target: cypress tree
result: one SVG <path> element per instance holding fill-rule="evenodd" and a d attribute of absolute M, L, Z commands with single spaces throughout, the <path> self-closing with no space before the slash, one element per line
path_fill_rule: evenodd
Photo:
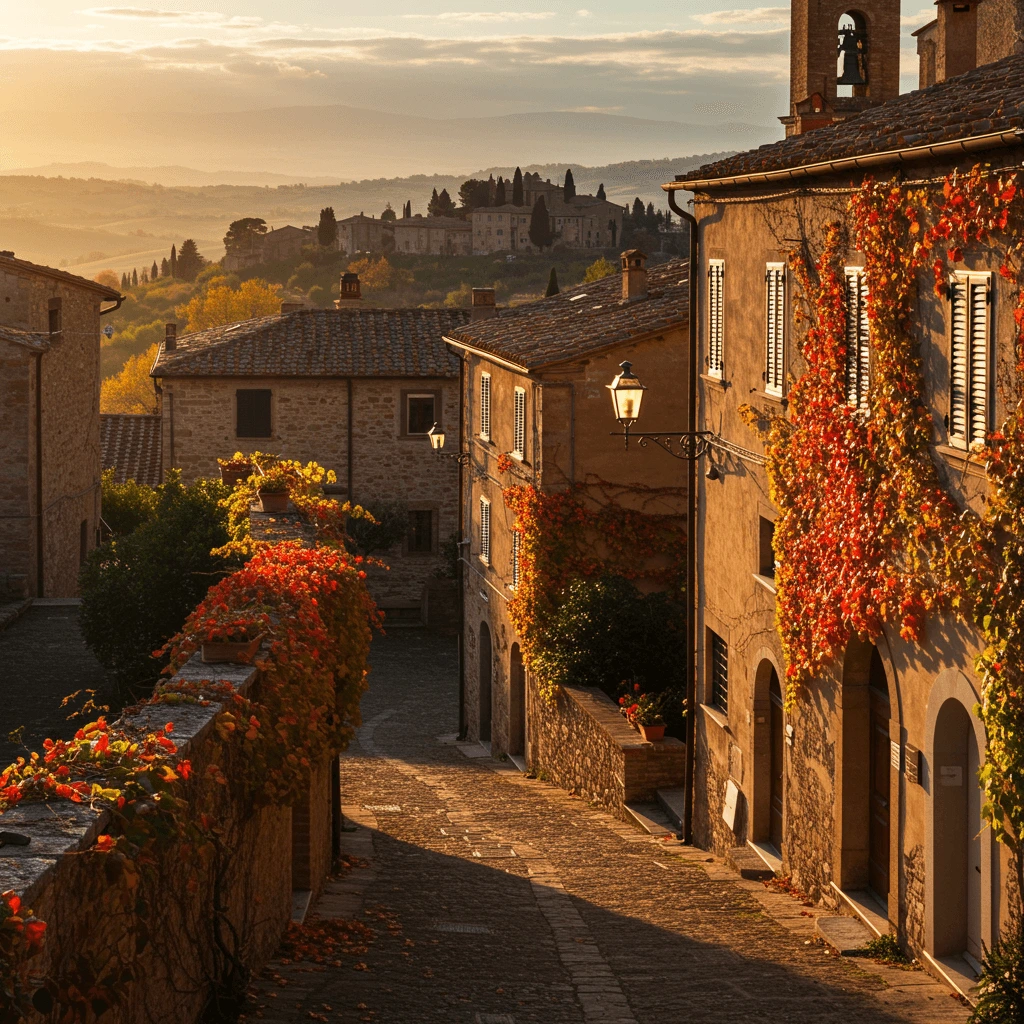
<path fill-rule="evenodd" d="M 502 206 L 506 205 L 506 187 L 504 179 L 499 176 L 495 191 L 495 206 Z"/>
<path fill-rule="evenodd" d="M 165 256 L 161 262 L 160 273 L 161 277 L 168 277 L 170 274 L 170 266 L 169 261 Z"/>
<path fill-rule="evenodd" d="M 157 264 L 155 260 L 154 261 L 151 268 L 149 277 L 150 281 L 156 281 L 160 275 L 160 271 Z"/>
<path fill-rule="evenodd" d="M 193 239 L 186 239 L 183 243 L 180 255 L 176 262 L 176 275 L 187 281 L 193 281 L 206 262 L 198 251 L 196 244 Z"/>
<path fill-rule="evenodd" d="M 517 206 L 524 206 L 523 177 L 521 170 L 517 165 L 513 178 L 512 199 L 513 204 Z"/>
<path fill-rule="evenodd" d="M 596 194 L 596 198 L 603 201 L 606 201 L 606 195 L 603 183 L 600 183 Z"/>
<path fill-rule="evenodd" d="M 571 169 L 567 169 L 565 175 L 563 190 L 563 201 L 568 204 L 572 202 L 576 195 L 576 190 L 573 175 Z"/>
<path fill-rule="evenodd" d="M 173 243 L 170 256 L 170 276 L 173 278 L 177 277 L 177 257 L 176 248 Z"/>
<path fill-rule="evenodd" d="M 127 273 L 123 271 L 121 278 L 121 289 L 124 290 L 128 288 L 129 284 Z"/>
<path fill-rule="evenodd" d="M 632 206 L 632 214 L 633 226 L 639 230 L 643 227 L 645 215 L 645 209 L 641 199 L 636 196 Z"/>
<path fill-rule="evenodd" d="M 549 297 L 559 294 L 559 289 L 556 268 L 552 266 L 550 274 L 545 297 Z"/>
<path fill-rule="evenodd" d="M 530 240 L 539 250 L 551 245 L 553 238 L 550 221 L 543 193 L 538 198 L 532 210 L 528 232 Z"/>
<path fill-rule="evenodd" d="M 338 237 L 336 217 L 332 206 L 321 209 L 317 230 L 317 240 L 319 245 L 324 248 L 330 248 L 334 246 Z"/>
<path fill-rule="evenodd" d="M 139 281 L 138 276 L 137 269 L 133 268 L 132 277 L 132 286 L 137 288 Z"/>

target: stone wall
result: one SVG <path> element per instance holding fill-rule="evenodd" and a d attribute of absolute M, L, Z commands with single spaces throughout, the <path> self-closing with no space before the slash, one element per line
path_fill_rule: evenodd
<path fill-rule="evenodd" d="M 34 404 L 31 399 L 35 357 L 29 350 L 18 344 L 0 340 L 0 578 L 0 601 L 27 595 L 34 584 L 35 549 L 32 501 L 35 486 L 30 472 L 31 412 Z"/>
<path fill-rule="evenodd" d="M 656 790 L 683 786 L 685 745 L 672 737 L 656 743 L 644 741 L 637 730 L 628 724 L 613 701 L 599 689 L 590 687 L 561 687 L 553 706 L 547 705 L 535 690 L 530 695 L 532 699 L 530 767 L 563 788 L 607 809 L 621 818 L 625 817 L 624 804 L 635 801 L 654 801 Z"/>
<path fill-rule="evenodd" d="M 187 482 L 201 476 L 219 476 L 217 458 L 239 451 L 263 450 L 304 462 L 314 460 L 337 474 L 340 501 L 347 497 L 371 510 L 381 501 L 401 501 L 409 508 L 434 512 L 434 550 L 428 554 L 409 553 L 404 541 L 381 555 L 391 570 L 370 569 L 368 588 L 383 608 L 419 608 L 424 583 L 438 570 L 440 545 L 458 530 L 458 467 L 452 460 L 438 460 L 431 455 L 426 437 L 406 433 L 402 412 L 406 392 L 436 393 L 440 400 L 440 422 L 452 438 L 458 437 L 458 381 L 449 379 L 352 379 L 351 467 L 349 463 L 349 383 L 346 379 L 254 378 L 164 378 L 162 385 L 163 471 L 180 467 Z M 259 439 L 236 437 L 235 392 L 242 389 L 271 389 L 273 437 Z"/>
<path fill-rule="evenodd" d="M 258 969 L 271 956 L 292 913 L 294 880 L 315 893 L 320 889 L 330 866 L 332 837 L 330 765 L 322 765 L 314 772 L 308 796 L 299 801 L 298 813 L 287 807 L 249 808 L 244 790 L 229 784 L 215 808 L 207 808 L 217 819 L 228 859 L 224 870 L 194 871 L 177 856 L 159 859 L 161 900 L 150 908 L 150 943 L 132 962 L 133 978 L 118 985 L 119 1003 L 103 1018 L 111 1024 L 132 1024 L 146 1020 L 174 1020 L 187 1024 L 198 1019 L 209 996 L 209 978 L 217 969 L 210 910 L 216 899 L 224 907 L 227 920 L 242 938 L 236 954 L 248 969 Z M 0 891 L 12 889 L 48 924 L 46 946 L 35 969 L 43 976 L 58 976 L 79 964 L 96 970 L 132 956 L 125 946 L 133 937 L 122 916 L 106 914 L 109 883 L 94 857 L 79 857 L 105 828 L 103 816 L 82 805 L 62 801 L 52 804 L 23 804 L 3 814 L 3 828 L 30 836 L 29 846 L 5 846 L 0 854 Z M 197 704 L 149 705 L 121 720 L 125 728 L 149 731 L 172 721 L 178 750 L 193 763 L 194 778 L 202 776 L 218 746 L 212 723 L 222 707 L 216 703 L 205 707 Z M 178 673 L 177 680 L 219 680 L 259 699 L 258 673 L 252 666 L 222 665 L 215 671 L 195 657 Z"/>

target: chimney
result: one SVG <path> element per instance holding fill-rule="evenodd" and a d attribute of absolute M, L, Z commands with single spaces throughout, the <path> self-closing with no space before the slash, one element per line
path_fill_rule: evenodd
<path fill-rule="evenodd" d="M 482 320 L 492 318 L 496 315 L 495 292 L 494 287 L 473 287 L 472 294 L 471 321 Z"/>
<path fill-rule="evenodd" d="M 646 255 L 638 249 L 631 249 L 621 254 L 622 276 L 622 301 L 627 302 L 633 302 L 647 298 L 647 287 Z"/>
<path fill-rule="evenodd" d="M 361 302 L 360 284 L 358 274 L 347 272 L 341 275 L 339 290 L 339 298 L 336 302 L 336 308 L 348 308 Z"/>
<path fill-rule="evenodd" d="M 176 350 L 176 323 L 167 323 L 165 326 L 165 333 L 164 352 L 172 352 Z"/>
<path fill-rule="evenodd" d="M 293 300 L 282 300 L 280 314 L 286 314 L 295 312 L 305 308 L 305 304 L 303 301 Z"/>

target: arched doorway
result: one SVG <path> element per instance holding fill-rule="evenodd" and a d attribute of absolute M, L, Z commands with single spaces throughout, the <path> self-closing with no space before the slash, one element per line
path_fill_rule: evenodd
<path fill-rule="evenodd" d="M 869 673 L 870 752 L 869 787 L 869 837 L 868 886 L 886 907 L 888 899 L 889 889 L 891 831 L 890 820 L 891 748 L 889 734 L 890 707 L 887 678 L 877 648 L 873 648 Z"/>
<path fill-rule="evenodd" d="M 982 902 L 983 884 L 989 881 L 983 873 L 981 830 L 981 794 L 978 782 L 979 750 L 971 715 L 959 700 L 950 697 L 941 704 L 935 723 L 932 777 L 932 860 L 934 875 L 934 956 L 954 956 L 965 952 L 977 960 L 982 958 Z"/>
<path fill-rule="evenodd" d="M 784 771 L 784 713 L 782 691 L 776 670 L 772 666 L 769 683 L 770 759 L 770 818 L 769 841 L 781 858 L 783 845 Z"/>
<path fill-rule="evenodd" d="M 481 622 L 479 634 L 479 738 L 481 742 L 489 742 L 491 738 L 492 696 L 492 647 L 490 630 L 486 622 Z"/>
<path fill-rule="evenodd" d="M 510 713 L 508 748 L 508 753 L 518 755 L 525 754 L 526 710 L 526 689 L 525 670 L 520 645 L 514 642 L 511 647 L 509 676 L 510 696 Z"/>

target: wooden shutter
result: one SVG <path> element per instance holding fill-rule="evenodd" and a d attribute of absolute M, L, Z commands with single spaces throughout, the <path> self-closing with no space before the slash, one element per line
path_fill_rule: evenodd
<path fill-rule="evenodd" d="M 480 380 L 480 435 L 482 439 L 489 441 L 491 432 L 491 374 L 482 372 Z"/>
<path fill-rule="evenodd" d="M 514 436 L 513 453 L 521 458 L 525 458 L 525 430 L 526 400 L 525 389 L 517 387 L 514 393 Z"/>
<path fill-rule="evenodd" d="M 724 309 L 723 294 L 724 260 L 710 260 L 708 270 L 708 375 L 721 378 L 723 371 L 724 339 L 723 313 Z"/>
<path fill-rule="evenodd" d="M 949 423 L 949 439 L 951 444 L 965 448 L 985 440 L 989 429 L 991 375 L 989 366 L 990 330 L 989 300 L 990 292 L 990 274 L 955 274 L 951 282 L 950 400 Z"/>
<path fill-rule="evenodd" d="M 845 391 L 847 404 L 867 413 L 870 364 L 869 328 L 867 310 L 867 295 L 868 291 L 866 274 L 859 268 L 846 268 L 846 298 L 847 302 Z"/>
<path fill-rule="evenodd" d="M 236 435 L 241 438 L 267 438 L 272 436 L 271 409 L 271 391 L 267 389 L 241 389 L 236 392 Z"/>
<path fill-rule="evenodd" d="M 766 276 L 766 350 L 765 389 L 767 393 L 781 396 L 783 387 L 785 326 L 785 264 L 768 264 Z"/>
<path fill-rule="evenodd" d="M 517 530 L 512 530 L 512 552 L 511 556 L 512 584 L 512 590 L 517 589 L 519 584 L 519 557 L 521 538 L 521 533 Z"/>
<path fill-rule="evenodd" d="M 712 631 L 711 636 L 711 704 L 716 707 L 724 713 L 728 713 L 728 643 L 722 638 Z"/>
<path fill-rule="evenodd" d="M 485 563 L 489 565 L 491 560 L 491 515 L 490 502 L 486 498 L 480 497 L 480 528 L 481 532 L 480 537 L 481 546 L 480 551 L 480 557 Z"/>

